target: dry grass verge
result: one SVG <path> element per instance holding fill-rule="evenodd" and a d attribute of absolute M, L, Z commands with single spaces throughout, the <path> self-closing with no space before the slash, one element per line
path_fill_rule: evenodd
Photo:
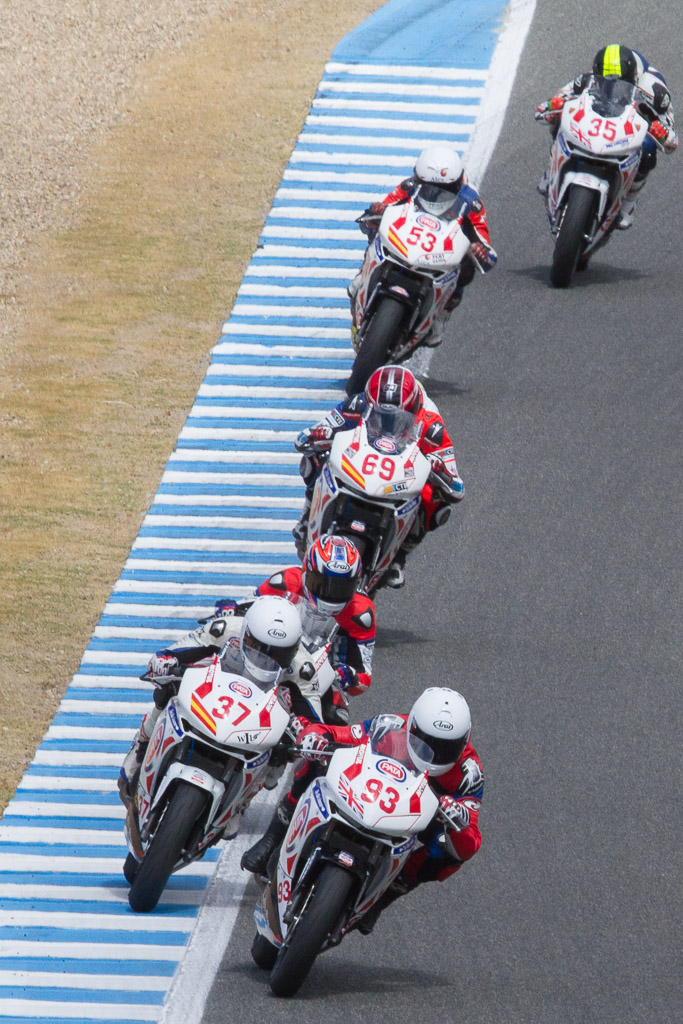
<path fill-rule="evenodd" d="M 208 354 L 235 293 L 328 56 L 342 36 L 380 5 L 379 0 L 349 0 L 345 3 L 244 0 L 230 17 L 212 21 L 189 45 L 151 61 L 142 74 L 126 115 L 92 153 L 92 172 L 84 182 L 76 218 L 70 229 L 45 233 L 33 247 L 18 295 L 24 320 L 0 379 L 0 660 L 4 668 L 0 699 L 0 807 L 11 797 L 75 669 L 130 548 L 206 368 Z"/>

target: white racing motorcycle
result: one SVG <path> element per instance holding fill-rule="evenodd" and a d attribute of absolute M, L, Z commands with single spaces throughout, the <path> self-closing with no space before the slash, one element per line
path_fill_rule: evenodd
<path fill-rule="evenodd" d="M 300 798 L 268 884 L 254 912 L 257 933 L 250 952 L 257 965 L 270 971 L 270 986 L 275 995 L 290 996 L 299 989 L 319 953 L 336 945 L 389 888 L 417 843 L 417 837 L 440 812 L 438 800 L 428 785 L 428 775 L 415 767 L 407 754 L 405 730 L 392 731 L 391 716 L 378 716 L 364 742 L 358 747 L 339 747 L 332 755 L 325 775 L 315 780 Z M 432 761 L 432 751 L 425 743 L 417 753 L 428 763 Z"/>
<path fill-rule="evenodd" d="M 565 103 L 558 132 L 551 151 L 546 202 L 551 232 L 556 239 L 551 272 L 552 285 L 561 288 L 568 287 L 578 266 L 583 268 L 591 254 L 606 242 L 617 224 L 622 204 L 630 189 L 638 169 L 642 147 L 649 129 L 649 122 L 638 109 L 641 95 L 634 85 L 620 80 L 596 78 L 586 91 L 576 98 Z"/>
<path fill-rule="evenodd" d="M 218 656 L 185 670 L 176 693 L 157 721 L 140 771 L 135 798 L 128 811 L 124 832 L 129 849 L 123 872 L 130 883 L 129 902 L 132 909 L 143 913 L 155 909 L 171 873 L 202 857 L 218 840 L 235 838 L 239 830 L 242 814 L 254 797 L 286 763 L 285 748 L 291 741 L 287 728 L 291 716 L 287 680 L 294 681 L 321 718 L 321 700 L 332 685 L 335 673 L 327 658 L 329 647 L 311 650 L 302 644 L 287 674 L 278 684 L 262 683 L 223 670 Z"/>
<path fill-rule="evenodd" d="M 456 195 L 434 186 L 421 185 L 406 203 L 388 206 L 384 212 L 374 241 L 368 247 L 361 270 L 362 279 L 353 304 L 352 327 L 352 342 L 357 354 L 346 388 L 349 395 L 362 391 L 369 376 L 381 365 L 402 362 L 427 341 L 436 317 L 442 312 L 456 288 L 461 264 L 472 243 L 461 227 L 468 206 Z M 438 216 L 421 206 L 421 194 L 430 188 L 428 207 L 440 209 Z M 431 201 L 442 197 L 442 202 Z"/>
<path fill-rule="evenodd" d="M 391 435 L 382 433 L 380 415 L 372 413 L 352 430 L 338 432 L 334 437 L 330 451 L 315 484 L 307 530 L 306 549 L 324 533 L 339 534 L 351 538 L 360 552 L 363 567 L 359 587 L 370 595 L 374 593 L 409 533 L 419 510 L 422 490 L 432 474 L 431 464 L 420 450 L 414 436 L 414 417 L 406 415 L 406 432 L 401 436 L 395 429 Z"/>

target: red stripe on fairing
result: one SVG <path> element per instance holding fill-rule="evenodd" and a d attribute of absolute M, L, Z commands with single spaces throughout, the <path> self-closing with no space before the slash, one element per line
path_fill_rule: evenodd
<path fill-rule="evenodd" d="M 421 810 L 421 796 L 416 792 L 411 795 L 409 809 L 411 813 L 419 814 Z"/>

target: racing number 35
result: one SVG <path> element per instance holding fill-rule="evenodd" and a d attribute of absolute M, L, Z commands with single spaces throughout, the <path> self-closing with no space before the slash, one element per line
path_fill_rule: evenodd
<path fill-rule="evenodd" d="M 611 142 L 615 140 L 617 129 L 616 123 L 610 120 L 603 120 L 602 118 L 596 117 L 591 120 L 591 127 L 587 133 L 589 136 L 596 137 L 601 134 L 606 140 Z"/>
<path fill-rule="evenodd" d="M 362 472 L 365 474 L 370 474 L 377 471 L 381 479 L 388 481 L 392 480 L 395 470 L 395 464 L 393 459 L 385 456 L 380 459 L 379 455 L 371 452 L 366 455 L 362 465 Z"/>

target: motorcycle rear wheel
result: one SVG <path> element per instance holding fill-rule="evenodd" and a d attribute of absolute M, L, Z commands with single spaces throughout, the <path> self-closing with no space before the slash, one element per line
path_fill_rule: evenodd
<path fill-rule="evenodd" d="M 130 907 L 137 912 L 149 912 L 155 908 L 196 823 L 206 806 L 206 795 L 196 787 L 181 782 L 171 797 L 158 827 L 139 866 L 128 895 Z"/>
<path fill-rule="evenodd" d="M 329 863 L 324 865 L 314 884 L 314 889 L 299 919 L 293 927 L 284 946 L 279 951 L 269 981 L 272 992 L 278 996 L 290 996 L 296 993 L 306 978 L 323 944 L 336 925 L 346 902 L 354 880 L 352 875 L 337 865 Z"/>
<path fill-rule="evenodd" d="M 566 288 L 570 286 L 580 257 L 585 247 L 585 237 L 589 231 L 594 213 L 596 194 L 593 190 L 574 184 L 570 189 L 569 196 L 561 226 L 556 240 L 550 276 L 553 286 L 557 288 Z"/>
<path fill-rule="evenodd" d="M 406 307 L 401 302 L 385 296 L 381 300 L 367 328 L 363 333 L 359 351 L 356 356 L 346 387 L 346 393 L 350 396 L 363 390 L 368 379 L 375 370 L 386 363 L 388 353 L 399 339 L 401 324 L 406 314 Z"/>

